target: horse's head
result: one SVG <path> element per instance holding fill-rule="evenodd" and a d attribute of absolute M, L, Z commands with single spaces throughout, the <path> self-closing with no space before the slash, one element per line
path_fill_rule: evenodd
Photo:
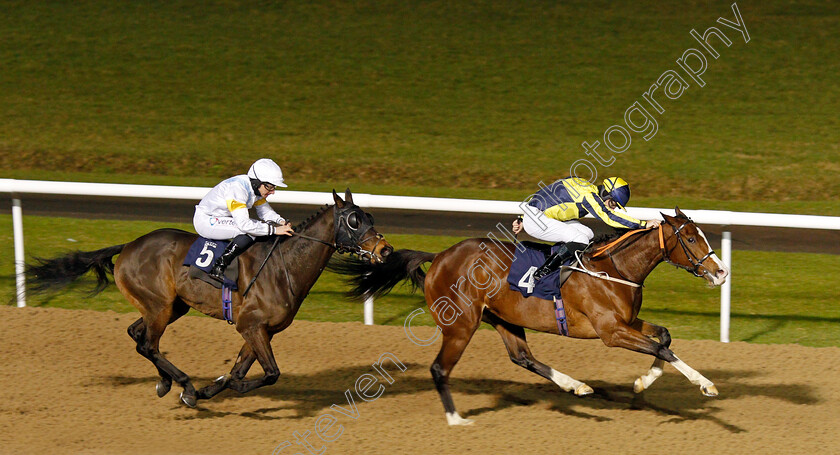
<path fill-rule="evenodd" d="M 393 247 L 375 229 L 372 215 L 363 211 L 360 207 L 353 203 L 351 191 L 347 188 L 344 200 L 333 189 L 333 195 L 335 203 L 335 241 L 339 252 L 347 252 L 357 254 L 361 257 L 367 257 L 371 263 L 382 262 L 393 252 Z"/>
<path fill-rule="evenodd" d="M 662 214 L 666 224 L 672 228 L 674 233 L 666 239 L 663 234 L 664 225 L 660 227 L 660 245 L 664 260 L 676 266 L 684 269 L 699 277 L 704 277 L 711 286 L 723 285 L 729 273 L 728 269 L 716 255 L 710 246 L 707 239 L 699 227 L 676 206 L 675 211 L 677 216 L 673 217 Z"/>

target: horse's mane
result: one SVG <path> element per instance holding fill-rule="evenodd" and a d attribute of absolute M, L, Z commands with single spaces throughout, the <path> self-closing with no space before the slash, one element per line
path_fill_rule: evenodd
<path fill-rule="evenodd" d="M 293 226 L 293 230 L 298 233 L 303 231 L 313 224 L 316 219 L 327 210 L 333 206 L 328 204 L 327 204 L 311 215 L 302 222 L 297 225 Z M 265 236 L 263 237 L 257 237 L 257 242 L 266 244 L 266 249 L 277 236 Z M 282 235 L 279 242 L 283 244 L 292 237 Z"/>
<path fill-rule="evenodd" d="M 591 246 L 594 247 L 602 245 L 617 239 L 621 236 L 631 231 L 631 229 L 617 229 L 610 233 L 603 234 L 594 238 L 590 243 Z"/>
<path fill-rule="evenodd" d="M 633 229 L 615 229 L 613 232 L 601 235 L 594 238 L 590 244 L 590 250 L 594 249 L 594 248 L 610 242 L 617 239 L 623 235 L 629 232 L 634 231 Z M 675 217 L 679 219 L 690 220 L 686 215 L 679 214 Z"/>
<path fill-rule="evenodd" d="M 328 204 L 327 204 L 311 215 L 302 222 L 295 226 L 293 228 L 295 232 L 301 232 L 307 228 L 322 214 L 333 206 Z"/>

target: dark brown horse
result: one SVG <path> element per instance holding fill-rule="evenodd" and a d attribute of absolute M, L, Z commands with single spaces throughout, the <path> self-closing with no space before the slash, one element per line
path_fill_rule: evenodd
<path fill-rule="evenodd" d="M 78 252 L 50 260 L 43 260 L 28 268 L 29 282 L 38 290 L 59 289 L 93 269 L 97 276 L 99 285 L 95 292 L 101 291 L 108 284 L 106 272 L 112 273 L 118 289 L 141 312 L 141 317 L 128 328 L 128 333 L 136 342 L 138 352 L 154 364 L 161 378 L 156 386 L 158 397 L 166 396 L 174 380 L 184 389 L 180 399 L 189 406 L 195 406 L 196 400 L 209 398 L 228 388 L 244 393 L 265 385 L 275 384 L 280 374 L 270 344 L 272 336 L 290 326 L 303 301 L 335 251 L 356 253 L 374 262 L 382 261 L 394 249 L 374 230 L 372 218 L 353 203 L 349 189 L 343 200 L 333 192 L 335 205 L 326 207 L 296 228 L 293 238 L 282 237 L 278 247 L 269 255 L 275 237 L 257 243 L 239 257 L 239 289 L 243 290 L 255 275 L 263 261 L 267 259 L 265 268 L 243 300 L 240 292 L 233 293 L 232 314 L 236 329 L 245 341 L 230 373 L 218 378 L 214 383 L 196 391 L 189 377 L 164 357 L 159 350 L 159 341 L 167 326 L 188 312 L 191 307 L 217 319 L 223 319 L 220 290 L 207 283 L 188 277 L 188 268 L 181 264 L 198 234 L 172 229 L 157 230 L 128 243 L 90 252 Z M 259 362 L 265 373 L 261 379 L 243 380 L 255 360 Z M 119 254 L 115 265 L 111 257 Z"/>
<path fill-rule="evenodd" d="M 524 298 L 518 291 L 511 290 L 506 281 L 516 245 L 483 239 L 467 239 L 438 254 L 401 250 L 394 252 L 385 264 L 344 263 L 335 266 L 337 271 L 351 275 L 356 286 L 352 293 L 358 296 L 383 294 L 404 279 L 411 279 L 415 285 L 424 289 L 425 299 L 442 334 L 442 346 L 430 369 L 450 425 L 471 424 L 472 420 L 462 418 L 456 410 L 449 388 L 450 374 L 482 321 L 489 323 L 498 331 L 514 363 L 552 381 L 564 390 L 583 396 L 594 392 L 589 386 L 549 367 L 534 358 L 526 342 L 524 328 L 559 335 L 554 302 L 533 297 Z M 623 348 L 657 357 L 650 370 L 635 381 L 634 391 L 638 393 L 650 386 L 662 373 L 663 362 L 669 362 L 708 396 L 718 395 L 714 384 L 677 358 L 669 348 L 671 338 L 668 330 L 637 318 L 642 302 L 642 287 L 603 279 L 575 271 L 561 287 L 570 338 L 600 338 L 607 346 Z M 610 245 L 600 252 L 588 251 L 580 260 L 585 268 L 640 285 L 658 264 L 665 261 L 705 278 L 712 285 L 721 285 L 729 273 L 711 249 L 701 230 L 677 208 L 675 217 L 664 215 L 665 221 L 659 228 L 635 231 L 611 245 L 604 241 L 589 248 Z M 421 265 L 430 261 L 431 265 L 424 278 Z"/>

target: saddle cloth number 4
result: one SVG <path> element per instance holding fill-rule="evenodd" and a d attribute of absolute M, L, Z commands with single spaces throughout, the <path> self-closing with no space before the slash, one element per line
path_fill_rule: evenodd
<path fill-rule="evenodd" d="M 212 262 L 214 258 L 214 254 L 213 250 L 216 246 L 216 244 L 212 242 L 205 242 L 205 243 L 195 262 L 196 265 L 203 268 L 209 266 Z"/>
<path fill-rule="evenodd" d="M 534 292 L 535 284 L 533 275 L 538 268 L 539 267 L 531 266 L 521 278 L 518 283 L 519 287 L 527 288 L 527 291 L 529 294 Z"/>

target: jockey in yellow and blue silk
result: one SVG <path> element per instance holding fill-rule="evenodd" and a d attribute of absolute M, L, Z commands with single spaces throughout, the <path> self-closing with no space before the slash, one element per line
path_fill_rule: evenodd
<path fill-rule="evenodd" d="M 210 277 L 223 282 L 224 271 L 234 258 L 243 252 L 254 243 L 256 237 L 272 235 L 293 235 L 291 225 L 273 210 L 266 201 L 267 197 L 274 193 L 276 187 L 286 187 L 281 169 L 273 160 L 264 158 L 255 162 L 250 168 L 247 174 L 234 176 L 223 181 L 214 187 L 196 206 L 194 218 L 194 226 L 199 235 L 209 239 L 224 240 L 231 239 L 224 252 L 215 262 Z M 260 220 L 251 219 L 248 210 L 253 207 Z"/>
<path fill-rule="evenodd" d="M 534 280 L 541 278 L 556 269 L 576 252 L 585 249 L 594 236 L 593 231 L 577 220 L 590 213 L 610 226 L 622 229 L 639 229 L 658 226 L 660 221 L 654 220 L 645 221 L 637 219 L 622 211 L 630 199 L 630 188 L 628 183 L 620 177 L 611 177 L 603 180 L 602 185 L 596 186 L 586 180 L 573 177 L 559 180 L 539 190 L 523 207 L 524 215 L 522 221 L 516 220 L 513 225 L 513 231 L 518 234 L 523 228 L 530 236 L 542 240 L 562 244 L 559 251 L 547 259 L 545 264 L 534 273 Z"/>

